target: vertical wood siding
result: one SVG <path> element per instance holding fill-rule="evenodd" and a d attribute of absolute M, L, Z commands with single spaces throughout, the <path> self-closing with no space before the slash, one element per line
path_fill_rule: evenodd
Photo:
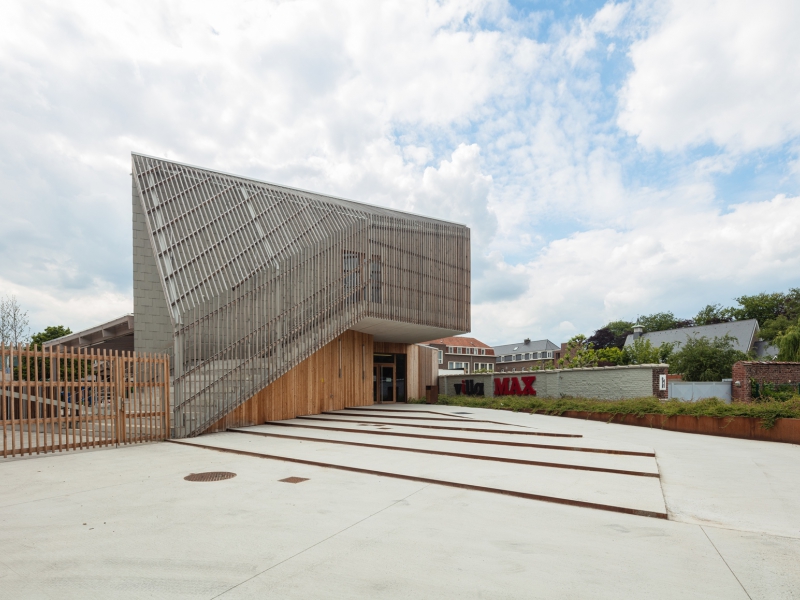
<path fill-rule="evenodd" d="M 267 421 L 286 419 L 354 406 L 373 405 L 372 365 L 373 349 L 372 335 L 354 331 L 346 331 L 235 409 L 210 427 L 207 432 L 223 431 L 228 428 L 261 424 Z M 340 377 L 339 365 L 341 360 L 342 368 Z"/>

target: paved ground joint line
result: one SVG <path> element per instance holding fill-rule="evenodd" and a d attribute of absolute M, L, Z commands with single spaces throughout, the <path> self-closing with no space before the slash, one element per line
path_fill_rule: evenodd
<path fill-rule="evenodd" d="M 667 520 L 667 513 L 591 502 L 547 495 L 530 493 L 429 478 L 411 475 L 388 472 L 310 460 L 229 448 L 222 446 L 214 446 L 176 440 L 169 440 L 170 443 L 220 452 L 271 460 L 276 460 L 371 475 L 438 485 L 466 490 L 483 492 L 558 504 L 606 511 Z"/>
<path fill-rule="evenodd" d="M 736 580 L 748 598 L 752 600 L 752 598 L 744 586 L 719 550 L 709 536 L 701 524 L 700 528 L 719 556 Z"/>
<path fill-rule="evenodd" d="M 557 446 L 550 444 L 522 443 L 497 440 L 485 440 L 478 438 L 458 438 L 425 434 L 416 434 L 393 431 L 366 430 L 353 428 L 331 427 L 312 425 L 307 425 L 299 423 L 288 423 L 284 421 L 266 421 L 261 425 L 301 428 L 376 435 L 404 437 L 448 441 L 455 441 L 516 447 L 525 447 L 571 451 L 633 456 L 654 457 L 655 453 L 581 447 Z"/>
<path fill-rule="evenodd" d="M 313 548 L 326 542 L 344 532 L 385 511 L 406 500 L 410 497 L 432 485 L 433 484 L 427 484 L 404 497 L 357 521 L 321 540 L 313 544 L 257 573 L 211 598 L 210 600 L 214 600 L 222 596 L 253 579 L 287 562 Z"/>
<path fill-rule="evenodd" d="M 393 446 L 320 438 L 286 435 L 260 431 L 250 431 L 245 429 L 231 428 L 227 432 L 249 435 L 290 439 L 313 442 L 364 447 L 388 450 L 453 457 L 466 459 L 492 461 L 523 465 L 607 473 L 634 476 L 659 478 L 659 474 L 646 472 L 564 463 L 558 463 L 550 461 L 524 460 L 505 457 L 498 457 L 472 454 Z"/>
<path fill-rule="evenodd" d="M 542 432 L 524 431 L 516 431 L 485 429 L 442 426 L 388 422 L 339 419 L 302 415 L 294 418 L 297 419 L 327 422 L 360 423 L 364 423 L 380 425 L 387 425 L 399 427 L 420 428 L 462 431 L 469 431 L 481 433 L 524 435 L 564 438 L 582 438 L 584 435 Z"/>

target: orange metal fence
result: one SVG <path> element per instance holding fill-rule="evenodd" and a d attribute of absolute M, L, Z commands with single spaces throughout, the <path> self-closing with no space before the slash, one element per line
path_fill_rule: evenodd
<path fill-rule="evenodd" d="M 104 351 L 95 349 L 35 348 L 0 346 L 0 425 L 3 457 L 162 440 L 169 437 L 169 360 L 167 356 L 132 352 Z"/>

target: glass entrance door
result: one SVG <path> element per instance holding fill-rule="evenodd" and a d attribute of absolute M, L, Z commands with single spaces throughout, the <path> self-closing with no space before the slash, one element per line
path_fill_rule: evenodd
<path fill-rule="evenodd" d="M 395 367 L 392 365 L 375 365 L 373 370 L 374 392 L 374 401 L 377 403 L 392 403 L 396 402 L 395 387 Z"/>

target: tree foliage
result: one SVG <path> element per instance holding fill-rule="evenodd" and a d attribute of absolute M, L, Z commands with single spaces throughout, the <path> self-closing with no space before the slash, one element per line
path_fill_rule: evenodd
<path fill-rule="evenodd" d="M 614 346 L 605 348 L 595 349 L 592 344 L 584 335 L 578 335 L 569 340 L 566 346 L 566 351 L 558 363 L 558 368 L 572 368 L 616 365 L 639 364 L 657 364 L 666 361 L 672 349 L 671 344 L 664 344 L 654 348 L 650 340 L 636 339 L 634 343 L 621 349 Z"/>
<path fill-rule="evenodd" d="M 623 359 L 622 364 L 657 364 L 665 361 L 669 358 L 672 348 L 672 344 L 662 344 L 658 347 L 654 347 L 649 339 L 638 338 L 634 340 L 632 344 L 623 348 Z"/>
<path fill-rule="evenodd" d="M 732 309 L 728 308 L 724 308 L 719 304 L 709 304 L 698 312 L 693 321 L 695 326 L 701 326 L 729 322 L 733 320 Z"/>
<path fill-rule="evenodd" d="M 41 347 L 43 343 L 52 340 L 71 334 L 72 332 L 69 328 L 62 325 L 46 327 L 44 331 L 34 334 L 31 339 L 31 348 L 37 347 Z"/>
<path fill-rule="evenodd" d="M 633 332 L 633 323 L 626 321 L 614 321 L 595 331 L 594 335 L 588 338 L 588 343 L 591 343 L 595 349 L 617 348 L 622 350 L 627 336 Z"/>
<path fill-rule="evenodd" d="M 800 362 L 800 320 L 798 323 L 787 328 L 785 332 L 775 338 L 775 342 L 779 349 L 778 360 L 783 361 Z"/>
<path fill-rule="evenodd" d="M 638 324 L 642 325 L 646 332 L 652 332 L 692 326 L 695 323 L 690 319 L 677 319 L 672 312 L 661 312 L 640 316 L 638 320 Z"/>
<path fill-rule="evenodd" d="M 710 340 L 705 336 L 688 338 L 682 345 L 680 349 L 672 354 L 669 361 L 670 367 L 670 372 L 682 374 L 685 381 L 719 381 L 732 376 L 732 367 L 738 361 L 748 359 L 748 355 L 734 348 L 735 337 L 727 335 Z"/>

